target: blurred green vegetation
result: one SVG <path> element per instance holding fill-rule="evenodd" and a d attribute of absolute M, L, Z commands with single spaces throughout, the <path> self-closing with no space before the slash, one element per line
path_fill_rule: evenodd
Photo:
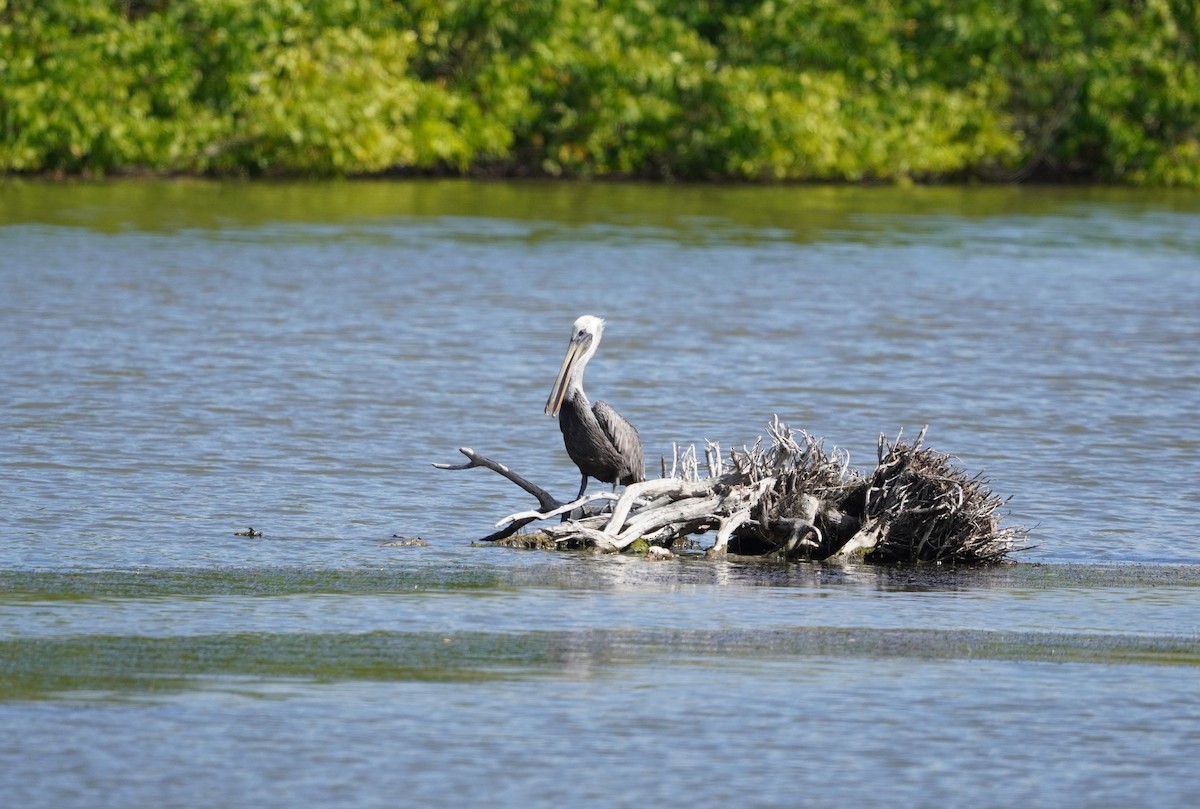
<path fill-rule="evenodd" d="M 754 180 L 909 181 L 1059 179 L 1200 187 L 1200 9 L 1190 0 L 401 0 L 0 0 L 0 171 L 99 175 L 132 172 L 324 176 L 398 172 Z"/>

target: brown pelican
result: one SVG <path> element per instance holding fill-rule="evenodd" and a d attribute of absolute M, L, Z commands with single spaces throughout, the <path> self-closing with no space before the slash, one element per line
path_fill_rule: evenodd
<path fill-rule="evenodd" d="M 582 473 L 582 483 L 576 499 L 583 496 L 590 476 L 607 483 L 627 485 L 645 480 L 643 452 L 639 436 L 635 428 L 603 400 L 590 405 L 583 389 L 583 376 L 586 365 L 598 348 L 604 328 L 604 320 L 586 314 L 575 321 L 565 357 L 545 407 L 545 414 L 558 416 L 567 453 Z"/>

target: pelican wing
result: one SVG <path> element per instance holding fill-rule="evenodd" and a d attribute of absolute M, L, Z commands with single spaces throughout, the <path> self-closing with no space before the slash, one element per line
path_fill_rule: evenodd
<path fill-rule="evenodd" d="M 620 457 L 623 468 L 619 477 L 622 484 L 628 479 L 634 482 L 645 480 L 645 470 L 642 445 L 637 430 L 613 408 L 603 401 L 597 401 L 592 410 L 603 432 L 612 444 Z"/>

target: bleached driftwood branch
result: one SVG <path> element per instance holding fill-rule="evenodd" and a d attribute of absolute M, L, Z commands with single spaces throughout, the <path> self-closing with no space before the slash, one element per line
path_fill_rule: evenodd
<path fill-rule="evenodd" d="M 825 451 L 822 440 L 793 430 L 775 417 L 768 426 L 769 446 L 760 439 L 722 459 L 719 444 L 706 442 L 704 468 L 698 464 L 695 449 L 672 448 L 671 476 L 630 485 L 620 495 L 594 494 L 564 504 L 504 466 L 465 448 L 460 450 L 471 462 L 458 465 L 434 464 L 441 469 L 465 469 L 480 466 L 496 471 L 538 499 L 540 509 L 512 514 L 496 524 L 501 530 L 483 540 L 506 539 L 533 522 L 543 523 L 535 532 L 511 539 L 511 543 L 542 547 L 588 547 L 619 552 L 638 541 L 666 547 L 711 530 L 718 532 L 706 555 L 715 558 L 730 553 L 788 559 L 804 558 L 844 560 L 861 556 L 878 561 L 948 561 L 974 563 L 1002 561 L 1027 534 L 1020 528 L 1000 528 L 997 510 L 1005 501 L 992 495 L 981 476 L 969 477 L 945 455 L 922 447 L 924 428 L 911 446 L 879 436 L 876 468 L 868 475 L 852 470 L 845 450 Z M 586 508 L 599 500 L 613 502 L 610 514 Z M 556 523 L 553 519 L 578 511 L 584 516 Z"/>
<path fill-rule="evenodd" d="M 576 500 L 547 511 L 532 510 L 509 515 L 497 522 L 495 527 L 500 528 L 514 521 L 529 519 L 546 519 L 570 513 L 588 504 L 600 500 L 615 501 L 619 498 L 615 493 L 601 492 L 583 496 Z M 446 466 L 440 467 L 441 468 L 453 468 Z"/>

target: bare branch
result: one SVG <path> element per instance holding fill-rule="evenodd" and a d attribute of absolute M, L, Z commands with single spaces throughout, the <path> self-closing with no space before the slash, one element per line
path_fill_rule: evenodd
<path fill-rule="evenodd" d="M 711 482 L 690 482 L 677 479 L 661 479 L 632 484 L 626 487 L 615 507 L 605 530 L 608 535 L 614 536 L 619 533 L 636 499 L 663 493 L 676 493 L 683 497 L 694 497 L 699 492 L 712 490 Z"/>
<path fill-rule="evenodd" d="M 751 519 L 750 508 L 743 508 L 723 518 L 720 522 L 716 540 L 708 550 L 706 555 L 711 557 L 725 553 L 729 539 L 739 527 Z"/>
<path fill-rule="evenodd" d="M 537 499 L 543 511 L 549 511 L 557 508 L 562 505 L 559 501 L 543 489 L 527 480 L 504 465 L 476 453 L 471 448 L 460 448 L 459 451 L 469 459 L 469 463 L 456 465 L 433 463 L 434 468 L 453 470 L 460 470 L 478 467 L 487 468 L 501 475 L 517 485 Z"/>
<path fill-rule="evenodd" d="M 586 495 L 576 500 L 558 507 L 547 512 L 535 511 L 528 511 L 510 515 L 497 522 L 495 527 L 499 528 L 511 522 L 518 520 L 543 520 L 569 513 L 589 503 L 599 500 L 617 501 L 618 496 L 610 492 L 598 492 Z"/>

